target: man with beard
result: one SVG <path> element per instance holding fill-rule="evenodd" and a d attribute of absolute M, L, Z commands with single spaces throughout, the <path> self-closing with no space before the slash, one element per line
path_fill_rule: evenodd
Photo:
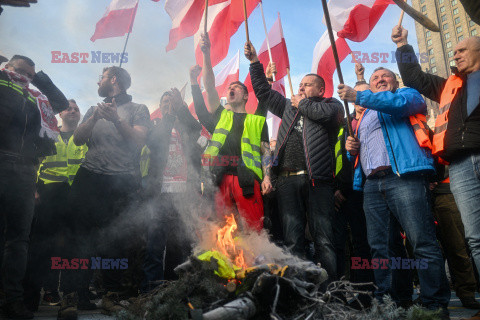
<path fill-rule="evenodd" d="M 216 212 L 223 219 L 224 214 L 229 214 L 235 206 L 249 228 L 259 231 L 263 228 L 263 202 L 262 195 L 271 192 L 270 173 L 271 162 L 263 156 L 270 156 L 268 132 L 264 116 L 247 114 L 245 108 L 248 97 L 248 91 L 245 85 L 239 81 L 231 82 L 227 90 L 227 104 L 224 108 L 220 103 L 219 95 L 215 89 L 216 85 L 210 57 L 210 41 L 207 34 L 203 34 L 200 45 L 203 53 L 204 77 L 204 83 L 207 93 L 209 113 L 206 108 L 196 78 L 200 72 L 199 66 L 191 71 L 192 92 L 196 112 L 203 126 L 213 134 L 209 145 L 204 153 L 204 165 L 209 165 L 219 189 L 215 196 Z"/>
<path fill-rule="evenodd" d="M 29 308 L 33 311 L 37 311 L 42 286 L 45 292 L 43 300 L 48 303 L 54 305 L 60 301 L 58 289 L 59 270 L 51 270 L 51 262 L 50 257 L 60 257 L 63 250 L 60 245 L 65 235 L 66 227 L 70 218 L 67 201 L 70 187 L 87 150 L 86 145 L 76 146 L 73 141 L 73 134 L 80 120 L 80 109 L 72 98 L 69 102 L 69 108 L 63 111 L 59 115 L 62 120 L 62 124 L 58 138 L 55 144 L 56 148 L 56 154 L 45 158 L 40 166 L 38 174 L 35 215 L 34 221 L 32 225 L 31 240 L 27 273 L 25 284 L 25 300 Z"/>
<path fill-rule="evenodd" d="M 65 110 L 68 106 L 68 101 L 46 74 L 41 71 L 36 74 L 34 62 L 27 57 L 15 54 L 0 73 L 0 218 L 3 225 L 0 242 L 6 241 L 0 250 L 3 260 L 1 272 L 6 299 L 4 309 L 8 318 L 21 319 L 28 319 L 33 318 L 33 314 L 24 306 L 22 282 L 26 270 L 27 260 L 29 235 L 34 212 L 35 176 L 35 167 L 38 163 L 38 158 L 54 154 L 56 149 L 54 144 L 58 131 L 54 114 Z M 30 83 L 35 85 L 41 92 L 29 88 Z"/>
<path fill-rule="evenodd" d="M 72 233 L 75 237 L 74 244 L 73 258 L 88 259 L 97 255 L 103 259 L 108 258 L 117 259 L 126 257 L 129 238 L 124 225 L 121 232 L 114 230 L 112 224 L 118 224 L 120 214 L 126 210 L 132 196 L 139 188 L 140 183 L 139 164 L 140 151 L 145 143 L 149 122 L 149 112 L 146 106 L 132 102 L 132 97 L 125 92 L 131 85 L 130 75 L 123 68 L 112 66 L 104 69 L 98 83 L 98 95 L 105 98 L 103 102 L 90 108 L 87 112 L 82 123 L 74 132 L 74 143 L 79 146 L 86 143 L 88 148 L 84 161 L 78 171 L 71 189 L 69 200 L 69 207 L 72 211 Z M 65 294 L 78 292 L 78 309 L 90 309 L 94 307 L 88 300 L 88 286 L 91 273 L 87 270 L 78 270 L 65 284 Z M 105 290 L 116 293 L 126 290 L 122 286 L 122 270 L 102 270 Z M 76 313 L 71 294 L 64 302 L 59 312 L 59 319 Z"/>
<path fill-rule="evenodd" d="M 375 70 L 370 79 L 370 90 L 357 91 L 343 84 L 339 85 L 338 95 L 341 99 L 366 108 L 358 122 L 355 132 L 356 138 L 349 136 L 346 141 L 346 149 L 355 159 L 353 189 L 364 192 L 364 208 L 367 226 L 367 236 L 373 259 L 388 259 L 395 258 L 391 252 L 389 238 L 392 215 L 400 224 L 413 248 L 415 258 L 428 261 L 427 268 L 418 267 L 421 290 L 420 297 L 425 307 L 431 310 L 441 309 L 440 319 L 449 319 L 448 305 L 450 294 L 441 251 L 436 239 L 433 215 L 430 210 L 427 175 L 434 173 L 433 159 L 429 151 L 421 147 L 411 122 L 413 116 L 426 113 L 426 105 L 421 95 L 415 89 L 407 88 L 398 89 L 399 84 L 394 73 L 390 70 L 380 67 Z M 375 295 L 381 302 L 386 294 L 392 295 L 392 268 L 374 268 L 376 287 Z"/>

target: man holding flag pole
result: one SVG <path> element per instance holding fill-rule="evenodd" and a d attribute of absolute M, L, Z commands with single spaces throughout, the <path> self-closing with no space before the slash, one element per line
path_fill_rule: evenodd
<path fill-rule="evenodd" d="M 315 244 L 315 262 L 320 262 L 322 266 L 328 272 L 330 282 L 336 279 L 336 260 L 333 245 L 332 218 L 334 214 L 333 165 L 335 141 L 343 115 L 343 110 L 340 103 L 336 99 L 323 97 L 325 90 L 325 83 L 322 77 L 315 74 L 308 74 L 303 78 L 297 95 L 292 96 L 291 100 L 286 98 L 271 88 L 266 79 L 262 65 L 259 61 L 255 49 L 248 41 L 245 45 L 245 55 L 251 62 L 250 73 L 255 94 L 260 103 L 265 104 L 272 113 L 282 118 L 282 122 L 279 131 L 273 163 L 278 163 L 273 170 L 278 179 L 276 183 L 279 209 L 283 224 L 283 231 L 286 246 L 295 254 L 301 257 L 305 257 L 305 228 L 308 220 L 309 227 Z"/>

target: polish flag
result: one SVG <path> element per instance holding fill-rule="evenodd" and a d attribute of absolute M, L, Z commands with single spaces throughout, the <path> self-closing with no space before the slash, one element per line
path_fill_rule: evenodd
<path fill-rule="evenodd" d="M 277 73 L 275 76 L 277 80 L 286 76 L 287 72 L 287 68 L 289 68 L 289 58 L 281 22 L 280 16 L 278 13 L 278 17 L 268 34 L 268 38 L 272 55 L 272 60 L 276 63 Z M 248 113 L 254 113 L 256 109 L 258 102 L 254 93 L 251 81 L 250 74 L 248 74 L 244 83 L 247 87 L 249 91 L 249 98 L 246 105 L 246 109 Z M 258 53 L 258 57 L 264 68 L 265 71 L 270 60 L 267 43 L 266 39 L 265 39 Z M 278 82 L 277 86 L 280 90 L 283 85 L 283 94 L 285 97 L 284 83 L 282 79 L 281 85 L 279 81 L 275 82 L 274 85 Z"/>
<path fill-rule="evenodd" d="M 210 5 L 209 3 L 208 12 L 207 31 L 209 35 L 211 46 L 211 60 L 212 66 L 216 66 L 220 62 L 227 56 L 229 48 L 231 35 L 232 37 L 244 21 L 243 0 L 228 0 Z M 201 35 L 204 31 L 204 17 L 203 15 L 200 25 L 201 26 L 195 34 L 194 39 L 196 60 L 198 65 L 203 66 L 203 55 L 199 46 Z M 260 0 L 246 0 L 247 18 L 257 6 Z"/>
<path fill-rule="evenodd" d="M 225 97 L 226 95 L 229 84 L 235 81 L 239 81 L 239 59 L 240 55 L 238 50 L 237 53 L 215 77 L 216 90 L 220 98 Z M 195 118 L 197 118 L 193 102 L 189 106 L 189 110 Z M 207 97 L 206 95 L 206 91 L 202 92 L 205 103 L 208 105 Z"/>
<path fill-rule="evenodd" d="M 316 73 L 324 79 L 325 83 L 325 97 L 331 97 L 333 93 L 333 75 L 336 69 L 335 62 L 328 33 L 326 30 L 325 32 L 317 43 L 313 52 L 312 73 Z M 334 35 L 335 41 L 340 62 L 346 58 L 351 51 L 345 39 Z"/>
<path fill-rule="evenodd" d="M 93 42 L 98 39 L 123 36 L 124 35 L 131 32 L 138 5 L 138 0 L 112 0 L 105 13 L 101 19 L 97 22 L 94 34 L 93 35 L 90 40 Z"/>
<path fill-rule="evenodd" d="M 287 75 L 287 68 L 290 68 L 289 63 L 288 50 L 287 52 L 286 42 L 283 34 L 283 30 L 280 18 L 280 14 L 278 14 L 278 17 L 268 34 L 268 38 L 272 55 L 272 59 L 276 64 L 277 72 L 276 79 L 281 79 Z M 259 60 L 264 66 L 265 69 L 270 59 L 266 40 L 265 39 L 259 51 L 258 56 Z"/>
<path fill-rule="evenodd" d="M 330 0 L 327 6 L 328 6 L 332 27 L 339 37 L 348 39 L 356 42 L 360 42 L 366 39 L 390 3 L 393 4 L 392 0 Z M 325 17 L 323 21 L 325 25 Z"/>
<path fill-rule="evenodd" d="M 204 14 L 205 0 L 167 0 L 165 3 L 165 9 L 172 21 L 172 25 L 169 36 L 169 42 L 165 50 L 168 51 L 175 49 L 179 40 L 192 36 L 198 31 L 201 25 L 202 18 Z M 211 6 L 228 0 L 209 0 L 209 6 Z"/>

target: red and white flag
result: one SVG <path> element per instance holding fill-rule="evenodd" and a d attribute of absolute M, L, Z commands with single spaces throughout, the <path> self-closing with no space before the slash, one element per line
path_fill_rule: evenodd
<path fill-rule="evenodd" d="M 289 58 L 280 18 L 278 14 L 278 18 L 268 33 L 268 38 L 272 55 L 272 59 L 276 64 L 277 73 L 275 78 L 278 80 L 286 76 L 287 72 L 287 68 L 289 68 Z M 254 113 L 256 109 L 258 102 L 254 93 L 251 81 L 250 74 L 248 74 L 244 83 L 247 87 L 249 91 L 249 98 L 246 105 L 246 109 L 248 113 Z M 270 60 L 266 39 L 265 39 L 258 53 L 258 57 L 265 70 Z M 279 80 L 273 84 L 280 88 L 283 84 L 283 94 L 285 97 L 284 83 L 282 79 L 281 86 Z"/>
<path fill-rule="evenodd" d="M 207 31 L 208 32 L 211 44 L 211 60 L 212 66 L 216 66 L 220 62 L 227 56 L 229 48 L 231 35 L 232 37 L 244 21 L 243 0 L 228 0 L 222 2 L 218 1 L 210 6 L 209 2 L 208 12 Z M 196 60 L 198 65 L 203 66 L 203 56 L 199 44 L 201 35 L 204 31 L 203 27 L 204 23 L 204 18 L 203 16 L 200 25 L 201 26 L 195 34 L 194 39 Z M 246 0 L 247 18 L 257 6 L 260 0 Z"/>
<path fill-rule="evenodd" d="M 314 50 L 313 57 L 312 68 L 311 72 L 317 74 L 323 78 L 325 82 L 325 97 L 331 97 L 333 93 L 333 76 L 336 66 L 330 41 L 327 30 L 325 32 L 317 43 Z M 334 35 L 335 41 L 340 62 L 346 58 L 351 51 L 351 50 L 344 38 L 340 38 Z"/>
<path fill-rule="evenodd" d="M 388 6 L 388 5 L 394 3 L 390 0 L 330 0 L 328 6 L 332 27 L 339 37 L 348 39 L 356 42 L 360 42 L 366 39 Z"/>
<path fill-rule="evenodd" d="M 236 55 L 231 59 L 219 73 L 215 76 L 215 80 L 216 90 L 220 98 L 226 96 L 226 91 L 230 83 L 235 81 L 239 81 L 239 51 L 237 51 Z M 195 118 L 197 118 L 194 108 L 193 101 L 189 106 L 190 111 Z M 204 91 L 202 92 L 205 103 L 208 104 L 206 97 L 206 92 Z"/>
<path fill-rule="evenodd" d="M 132 28 L 138 5 L 138 0 L 112 0 L 103 17 L 97 22 L 94 34 L 93 35 L 90 40 L 93 42 L 98 39 L 122 36 L 132 31 Z"/>

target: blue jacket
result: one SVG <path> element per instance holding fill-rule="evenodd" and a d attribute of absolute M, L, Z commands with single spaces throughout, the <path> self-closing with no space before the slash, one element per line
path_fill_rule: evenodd
<path fill-rule="evenodd" d="M 375 93 L 369 90 L 357 92 L 356 104 L 366 108 L 365 113 L 370 109 L 378 111 L 378 115 L 382 130 L 392 169 L 399 176 L 409 173 L 422 172 L 426 172 L 435 173 L 434 162 L 430 151 L 420 147 L 415 136 L 413 129 L 410 123 L 409 116 L 421 113 L 425 115 L 427 108 L 425 102 L 419 92 L 411 88 L 404 88 L 396 90 L 394 93 L 388 91 Z M 363 188 L 363 172 L 359 160 L 354 173 L 353 189 L 361 191 Z M 350 160 L 355 162 L 355 157 L 348 154 Z"/>

